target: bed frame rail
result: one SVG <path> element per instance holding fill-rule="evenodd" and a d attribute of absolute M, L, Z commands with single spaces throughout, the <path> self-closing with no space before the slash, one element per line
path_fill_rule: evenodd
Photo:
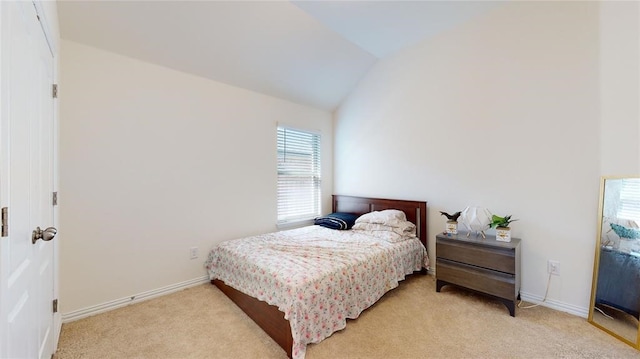
<path fill-rule="evenodd" d="M 221 280 L 214 279 L 210 282 L 217 287 L 230 299 L 239 307 L 281 347 L 285 350 L 290 359 L 292 355 L 293 340 L 289 321 L 284 319 L 284 313 L 280 311 L 277 307 L 247 295 L 227 285 Z"/>

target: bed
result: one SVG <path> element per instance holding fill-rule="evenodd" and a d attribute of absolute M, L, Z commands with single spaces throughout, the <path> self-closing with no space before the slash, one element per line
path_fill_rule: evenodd
<path fill-rule="evenodd" d="M 292 358 L 304 358 L 307 344 L 318 342 L 346 326 L 346 319 L 357 318 L 361 312 L 372 305 L 388 291 L 398 286 L 405 276 L 417 272 L 427 273 L 428 259 L 426 255 L 427 242 L 426 202 L 333 195 L 332 211 L 357 214 L 399 212 L 415 225 L 416 239 L 397 241 L 382 241 L 369 235 L 367 231 L 339 231 L 318 226 L 312 226 L 224 242 L 211 251 L 206 265 L 212 282 L 216 286 L 264 330 Z M 276 257 L 276 251 L 284 250 L 283 257 Z M 310 263 L 317 267 L 309 268 Z M 296 254 L 286 253 L 291 250 Z M 328 268 L 329 263 L 335 267 Z"/>
<path fill-rule="evenodd" d="M 637 318 L 640 318 L 640 290 L 639 286 L 640 280 L 640 256 L 634 252 L 626 252 L 602 246 L 600 254 L 600 264 L 598 270 L 598 280 L 595 301 L 595 305 L 605 305 L 625 312 Z"/>

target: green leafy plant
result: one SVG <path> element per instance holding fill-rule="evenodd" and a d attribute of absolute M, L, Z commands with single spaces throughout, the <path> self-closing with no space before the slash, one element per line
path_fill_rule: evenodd
<path fill-rule="evenodd" d="M 500 227 L 509 227 L 510 223 L 516 221 L 518 220 L 516 219 L 511 219 L 512 215 L 508 215 L 503 217 L 495 215 L 492 215 L 490 226 L 491 228 Z"/>

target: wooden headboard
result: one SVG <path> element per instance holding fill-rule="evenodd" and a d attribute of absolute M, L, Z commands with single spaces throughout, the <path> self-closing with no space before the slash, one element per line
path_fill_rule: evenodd
<path fill-rule="evenodd" d="M 415 224 L 417 228 L 417 235 L 419 239 L 427 249 L 427 222 L 426 217 L 427 213 L 427 202 L 388 199 L 372 198 L 337 195 L 333 195 L 332 208 L 334 212 L 343 212 L 354 213 L 359 215 L 374 211 L 379 211 L 387 209 L 395 209 L 403 211 L 406 214 L 407 220 Z"/>

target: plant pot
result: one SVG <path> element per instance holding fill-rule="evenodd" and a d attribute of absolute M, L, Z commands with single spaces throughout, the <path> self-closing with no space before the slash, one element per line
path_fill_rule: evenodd
<path fill-rule="evenodd" d="M 446 234 L 450 234 L 451 235 L 456 234 L 458 233 L 457 229 L 458 223 L 457 221 L 447 221 L 446 224 Z"/>
<path fill-rule="evenodd" d="M 496 239 L 497 241 L 510 242 L 511 240 L 511 232 L 510 227 L 496 227 Z"/>

